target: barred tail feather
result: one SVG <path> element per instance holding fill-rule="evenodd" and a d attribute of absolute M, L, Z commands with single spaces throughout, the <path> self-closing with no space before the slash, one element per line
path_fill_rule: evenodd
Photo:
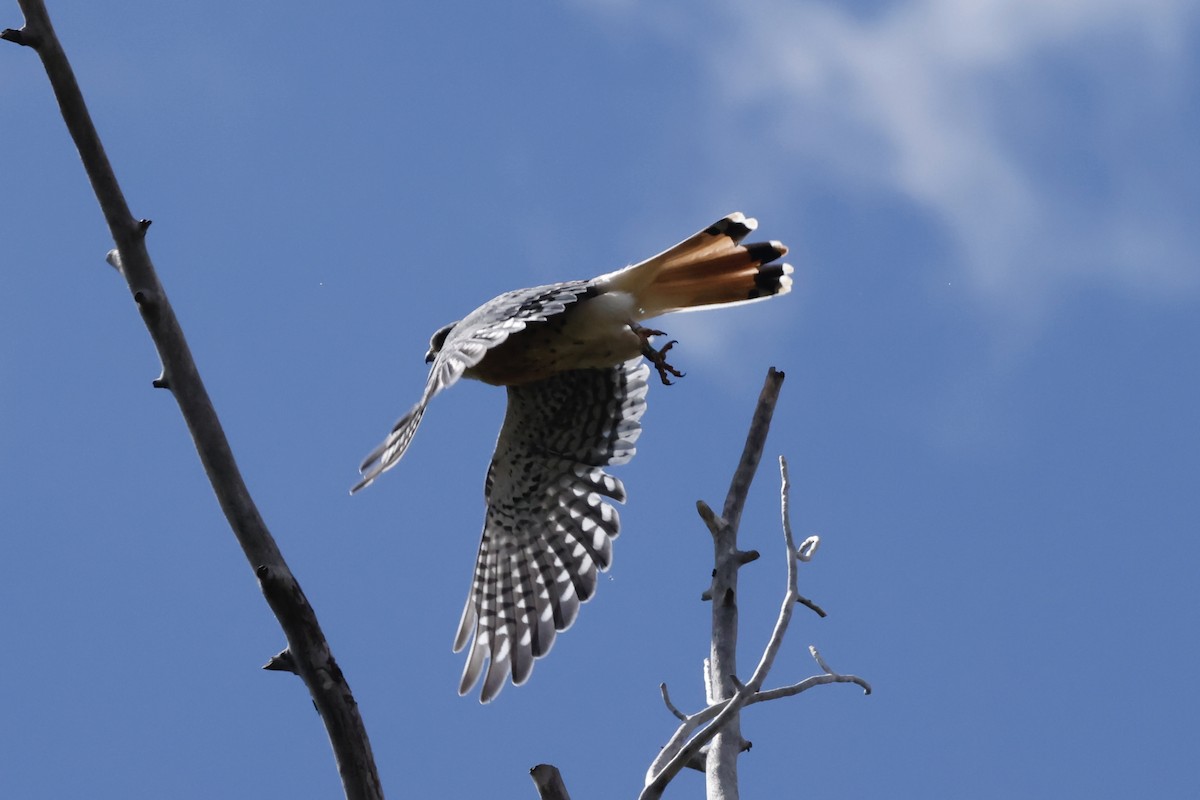
<path fill-rule="evenodd" d="M 742 245 L 742 240 L 757 227 L 757 221 L 736 211 L 667 250 L 647 260 L 597 279 L 614 290 L 627 292 L 635 296 L 642 311 L 638 318 L 645 319 L 671 312 L 714 306 L 738 304 L 763 299 L 791 291 L 791 265 L 774 262 L 788 253 L 786 246 L 776 240 Z"/>
<path fill-rule="evenodd" d="M 743 304 L 791 292 L 793 267 L 785 263 L 767 263 L 787 253 L 786 247 L 776 241 L 737 249 L 743 251 L 664 272 L 642 298 L 647 317 L 678 311 L 686 311 L 715 306 Z"/>

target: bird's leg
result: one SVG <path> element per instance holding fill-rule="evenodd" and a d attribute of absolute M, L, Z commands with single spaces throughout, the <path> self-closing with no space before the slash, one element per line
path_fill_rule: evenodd
<path fill-rule="evenodd" d="M 650 342 L 650 337 L 666 335 L 664 331 L 646 328 L 631 322 L 630 327 L 633 332 L 638 335 L 642 342 L 642 353 L 654 366 L 657 370 L 663 385 L 669 385 L 673 383 L 667 376 L 682 377 L 686 374 L 675 368 L 666 361 L 666 354 L 678 341 L 673 339 L 660 349 L 654 348 Z"/>

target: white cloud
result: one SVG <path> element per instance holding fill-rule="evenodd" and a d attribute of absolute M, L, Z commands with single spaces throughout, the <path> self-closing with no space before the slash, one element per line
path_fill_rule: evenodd
<path fill-rule="evenodd" d="M 745 0 L 737 4 L 711 4 L 706 13 L 695 13 L 682 40 L 678 28 L 659 33 L 690 44 L 715 78 L 727 104 L 715 109 L 722 139 L 767 127 L 773 134 L 773 151 L 755 158 L 816 167 L 837 182 L 908 197 L 944 228 L 970 283 L 983 297 L 1002 306 L 1025 305 L 1079 280 L 1094 280 L 1163 295 L 1197 287 L 1196 256 L 1200 235 L 1192 232 L 1198 189 L 1174 173 L 1200 166 L 1183 109 L 1195 90 L 1195 76 L 1185 73 L 1188 52 L 1196 46 L 1196 5 L 1182 0 L 913 0 L 867 14 L 854 14 L 843 4 L 789 0 Z M 656 15 L 662 25 L 678 25 L 681 17 Z M 630 14 L 646 15 L 638 6 L 620 6 Z M 1172 149 L 1165 159 L 1153 152 Z"/>

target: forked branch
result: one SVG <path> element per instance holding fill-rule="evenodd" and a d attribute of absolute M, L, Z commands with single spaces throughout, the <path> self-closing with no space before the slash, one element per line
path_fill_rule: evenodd
<path fill-rule="evenodd" d="M 855 683 L 869 695 L 871 689 L 864 679 L 834 672 L 811 646 L 810 651 L 823 673 L 791 685 L 769 690 L 762 689 L 790 623 L 793 609 L 799 602 L 824 617 L 824 610 L 798 592 L 798 563 L 811 560 L 819 545 L 819 537 L 810 537 L 796 547 L 790 520 L 790 482 L 785 458 L 780 457 L 781 485 L 781 514 L 787 564 L 787 584 L 777 620 L 751 679 L 743 685 L 732 672 L 723 675 L 716 670 L 718 637 L 733 636 L 734 642 L 722 637 L 726 652 L 722 655 L 728 665 L 736 639 L 736 568 L 749 561 L 736 547 L 736 527 L 755 467 L 759 461 L 783 375 L 772 370 L 768 376 L 742 459 L 731 488 L 724 515 L 718 518 L 706 504 L 699 503 L 697 509 L 717 544 L 713 587 L 706 594 L 708 599 L 725 598 L 732 611 L 724 622 L 733 628 L 719 633 L 714 623 L 714 657 L 706 662 L 707 707 L 689 716 L 678 709 L 671 700 L 665 684 L 660 686 L 665 706 L 681 723 L 649 768 L 640 800 L 656 800 L 678 772 L 703 758 L 707 763 L 708 797 L 737 798 L 736 770 L 712 766 L 714 758 L 734 759 L 744 748 L 737 725 L 741 709 L 754 703 L 795 695 L 817 685 L 842 682 Z M 737 734 L 725 744 L 726 753 L 716 753 L 718 737 L 729 737 L 731 729 Z M 727 680 L 730 691 L 722 692 L 721 680 Z"/>
<path fill-rule="evenodd" d="M 705 660 L 706 707 L 690 716 L 673 703 L 665 683 L 659 685 L 664 706 L 680 722 L 674 734 L 650 765 L 639 800 L 658 800 L 670 781 L 686 767 L 705 771 L 708 779 L 708 798 L 737 798 L 736 771 L 725 767 L 749 746 L 741 738 L 737 723 L 741 709 L 756 703 L 799 694 L 815 686 L 832 683 L 854 683 L 870 694 L 870 684 L 856 676 L 837 673 L 825 663 L 814 646 L 809 650 L 822 672 L 796 683 L 769 690 L 762 690 L 790 623 L 794 606 L 800 604 L 825 617 L 821 608 L 798 592 L 798 564 L 812 560 L 821 540 L 813 535 L 796 547 L 790 519 L 790 482 L 785 458 L 780 457 L 781 485 L 780 503 L 787 567 L 787 583 L 777 620 L 750 681 L 743 684 L 733 672 L 737 627 L 736 580 L 738 568 L 758 558 L 758 552 L 737 549 L 737 527 L 754 473 L 761 457 L 784 375 L 771 368 L 764 385 L 743 451 L 721 517 L 702 501 L 697 504 L 699 514 L 712 535 L 716 565 L 711 586 L 702 599 L 714 601 L 712 657 Z M 543 789 L 543 781 L 553 778 L 556 788 L 562 785 L 557 770 L 541 764 L 542 780 L 534 776 L 543 800 L 560 797 Z M 717 752 L 720 737 L 725 737 L 724 753 Z M 714 770 L 714 758 L 726 762 Z"/>

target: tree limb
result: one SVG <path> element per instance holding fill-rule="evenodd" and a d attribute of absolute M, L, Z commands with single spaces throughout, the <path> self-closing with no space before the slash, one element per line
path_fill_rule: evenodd
<path fill-rule="evenodd" d="M 706 661 L 704 677 L 709 708 L 717 708 L 714 722 L 688 741 L 702 721 L 686 717 L 668 744 L 651 765 L 641 797 L 645 800 L 658 797 L 671 779 L 696 758 L 700 749 L 711 740 L 706 759 L 706 778 L 710 798 L 737 799 L 736 757 L 744 748 L 737 712 L 755 692 L 739 684 L 736 677 L 737 605 L 737 572 L 741 566 L 757 558 L 755 551 L 740 551 L 737 547 L 737 529 L 750 485 L 761 457 L 773 412 L 785 375 L 772 367 L 768 372 L 751 424 L 741 458 L 734 474 L 721 517 L 702 501 L 697 502 L 697 510 L 713 537 L 715 566 L 710 587 L 703 598 L 712 601 L 712 636 L 710 656 Z M 732 787 L 726 794 L 719 787 Z"/>
<path fill-rule="evenodd" d="M 539 764 L 530 770 L 531 777 L 538 791 L 541 800 L 570 800 L 570 798 L 558 768 L 548 764 Z"/>
<path fill-rule="evenodd" d="M 259 580 L 264 595 L 283 629 L 289 646 L 270 663 L 298 674 L 304 681 L 325 724 L 333 748 L 347 798 L 367 800 L 383 796 L 366 731 L 347 682 L 332 655 L 313 610 L 271 536 L 244 483 L 216 413 L 206 391 L 181 328 L 145 247 L 145 234 L 150 221 L 134 219 L 103 148 L 70 65 L 41 0 L 18 0 L 26 20 L 21 30 L 4 30 L 0 38 L 34 49 L 40 57 L 116 245 L 108 260 L 122 273 L 158 351 L 164 371 L 153 385 L 170 390 L 176 399 L 223 512 Z"/>
<path fill-rule="evenodd" d="M 665 682 L 660 683 L 660 690 L 663 701 L 669 711 L 678 719 L 682 721 L 687 721 L 687 716 L 674 705 L 670 699 L 667 686 Z"/>
<path fill-rule="evenodd" d="M 748 492 L 762 455 L 774 410 L 784 378 L 783 373 L 771 368 L 768 372 L 754 413 L 741 458 L 733 476 L 720 519 L 724 524 L 713 532 L 715 566 L 711 591 L 712 636 L 709 667 L 711 694 L 707 699 L 710 704 L 729 699 L 727 718 L 714 737 L 707 756 L 706 781 L 709 800 L 737 800 L 737 759 L 743 747 L 738 710 L 748 695 L 734 687 L 738 625 L 737 591 L 738 569 L 746 561 L 737 546 L 737 533 Z"/>
<path fill-rule="evenodd" d="M 669 782 L 684 768 L 696 767 L 701 757 L 705 760 L 708 798 L 737 798 L 736 756 L 750 746 L 741 737 L 738 722 L 741 708 L 759 702 L 798 694 L 814 686 L 839 682 L 856 683 L 869 695 L 871 687 L 859 677 L 835 673 L 811 646 L 810 651 L 824 673 L 789 686 L 763 691 L 762 687 L 778 653 L 796 603 L 804 604 L 823 616 L 825 612 L 798 592 L 798 563 L 810 561 L 819 547 L 819 537 L 809 537 L 798 548 L 795 544 L 790 519 L 790 483 L 786 460 L 781 457 L 781 513 L 787 564 L 787 584 L 777 621 L 749 683 L 742 684 L 732 670 L 722 672 L 712 665 L 724 658 L 724 669 L 732 667 L 732 652 L 736 645 L 736 603 L 729 600 L 719 629 L 714 600 L 713 650 L 710 659 L 705 659 L 706 708 L 692 715 L 683 714 L 671 701 L 664 684 L 660 686 L 666 708 L 682 722 L 649 767 L 640 800 L 658 800 Z M 739 520 L 750 482 L 761 455 L 772 412 L 784 376 L 771 369 L 759 401 L 746 446 L 726 504 L 726 516 L 718 517 L 704 501 L 697 502 L 698 511 L 713 537 L 717 564 L 707 599 L 732 598 L 736 590 L 736 567 L 753 559 L 736 547 L 736 526 L 728 520 Z M 724 763 L 714 771 L 714 758 L 730 759 L 732 767 Z M 736 741 L 737 751 L 715 755 L 718 744 L 732 751 Z M 718 640 L 724 649 L 718 656 Z"/>

